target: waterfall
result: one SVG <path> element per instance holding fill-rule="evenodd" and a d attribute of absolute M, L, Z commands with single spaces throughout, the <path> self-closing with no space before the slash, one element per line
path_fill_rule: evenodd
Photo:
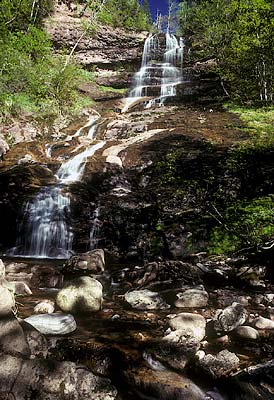
<path fill-rule="evenodd" d="M 68 191 L 68 185 L 81 179 L 89 156 L 90 158 L 94 153 L 105 145 L 105 140 L 92 145 L 82 152 L 62 164 L 55 175 L 57 181 L 55 185 L 49 186 L 44 188 L 39 191 L 35 198 L 25 203 L 22 221 L 19 225 L 18 230 L 18 237 L 16 247 L 10 250 L 8 254 L 14 256 L 24 256 L 38 258 L 67 258 L 72 254 L 73 233 L 67 221 L 70 213 L 70 197 Z M 76 132 L 78 136 L 83 129 L 92 125 L 90 120 L 89 123 Z M 91 134 L 89 129 L 88 135 Z"/>
<path fill-rule="evenodd" d="M 100 214 L 100 205 L 98 205 L 98 207 L 94 210 L 92 218 L 92 224 L 90 232 L 90 240 L 89 242 L 90 246 L 90 250 L 96 249 L 98 247 L 100 227 L 101 227 L 101 222 L 99 218 Z"/>
<path fill-rule="evenodd" d="M 163 105 L 167 98 L 176 96 L 177 91 L 177 87 L 182 81 L 182 70 L 184 50 L 184 42 L 182 38 L 178 40 L 176 36 L 167 32 L 164 37 L 162 34 L 149 35 L 146 40 L 144 46 L 141 68 L 134 76 L 133 83 L 133 87 L 129 94 L 122 112 L 126 112 L 130 107 L 138 98 L 149 97 L 147 107 L 158 104 Z"/>

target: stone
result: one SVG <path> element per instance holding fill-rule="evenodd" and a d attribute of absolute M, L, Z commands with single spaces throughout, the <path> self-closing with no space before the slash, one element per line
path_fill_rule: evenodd
<path fill-rule="evenodd" d="M 3 155 L 5 155 L 9 149 L 9 145 L 8 144 L 4 139 L 3 137 L 0 137 L 0 160 L 2 159 Z"/>
<path fill-rule="evenodd" d="M 38 314 L 29 317 L 23 320 L 31 325 L 41 333 L 47 335 L 62 335 L 70 333 L 76 330 L 76 324 L 75 320 L 73 316 L 69 314 L 54 313 L 52 314 Z"/>
<path fill-rule="evenodd" d="M 170 307 L 157 292 L 153 292 L 149 290 L 145 289 L 141 290 L 136 290 L 129 292 L 125 294 L 125 299 L 133 308 L 141 310 L 165 309 L 166 309 Z"/>
<path fill-rule="evenodd" d="M 121 158 L 118 156 L 112 155 L 110 155 L 106 157 L 106 162 L 112 164 L 118 165 L 121 169 L 123 166 L 123 164 Z"/>
<path fill-rule="evenodd" d="M 123 378 L 129 386 L 134 391 L 134 395 L 128 398 L 132 398 L 174 400 L 184 399 L 191 400 L 205 400 L 205 394 L 200 388 L 189 379 L 172 371 L 166 369 L 156 370 L 146 367 L 135 368 L 133 367 L 123 373 Z"/>
<path fill-rule="evenodd" d="M 12 315 L 13 311 L 13 309 L 15 306 L 15 301 L 14 294 L 11 288 L 7 287 L 7 285 L 3 286 L 4 283 L 2 281 L 2 285 L 0 287 L 0 300 L 1 298 L 0 307 L 0 318 L 4 317 L 8 315 Z"/>
<path fill-rule="evenodd" d="M 272 319 L 265 318 L 261 316 L 260 316 L 256 318 L 255 318 L 253 322 L 254 327 L 260 329 L 274 329 L 274 321 L 270 320 Z"/>
<path fill-rule="evenodd" d="M 67 361 L 60 362 L 56 361 L 39 359 L 25 359 L 8 355 L 0 355 L 0 362 L 1 366 L 0 375 L 0 398 L 25 399 L 35 398 L 37 400 L 55 400 L 59 399 L 68 400 L 88 400 L 92 399 L 97 400 L 115 400 L 117 397 L 117 390 L 110 383 L 108 379 L 96 376 L 84 366 Z"/>
<path fill-rule="evenodd" d="M 62 271 L 65 273 L 72 272 L 72 273 L 77 272 L 85 272 L 92 273 L 96 274 L 104 272 L 105 262 L 104 255 L 104 251 L 101 249 L 97 249 L 78 255 L 72 256 L 65 264 Z"/>
<path fill-rule="evenodd" d="M 244 294 L 235 290 L 223 289 L 218 289 L 213 291 L 212 296 L 216 295 L 216 302 L 218 307 L 220 308 L 224 308 L 229 306 L 234 302 L 236 302 L 240 304 L 245 307 L 247 307 L 248 306 L 251 299 L 251 297 Z"/>
<path fill-rule="evenodd" d="M 17 163 L 19 165 L 23 165 L 31 163 L 34 163 L 35 161 L 32 156 L 33 155 L 27 154 L 23 157 L 24 158 L 19 159 Z"/>
<path fill-rule="evenodd" d="M 172 329 L 176 331 L 180 330 L 180 335 L 195 338 L 200 342 L 205 336 L 206 321 L 204 317 L 198 314 L 190 313 L 180 313 L 175 316 L 169 319 L 169 324 Z"/>
<path fill-rule="evenodd" d="M 240 361 L 236 354 L 232 353 L 227 350 L 223 350 L 216 355 L 210 355 L 212 354 L 204 355 L 202 354 L 197 357 L 198 361 L 198 365 L 202 368 L 205 373 L 215 379 L 225 376 L 227 376 L 234 370 L 239 366 Z"/>
<path fill-rule="evenodd" d="M 30 352 L 28 344 L 26 340 L 24 332 L 20 324 L 13 314 L 9 316 L 1 317 L 0 322 L 0 349 L 2 353 L 16 355 L 20 354 L 25 357 L 30 356 Z"/>
<path fill-rule="evenodd" d="M 34 312 L 38 314 L 49 314 L 54 313 L 54 302 L 50 300 L 45 300 L 37 304 L 34 308 Z"/>
<path fill-rule="evenodd" d="M 215 330 L 217 334 L 221 334 L 229 332 L 233 330 L 239 326 L 244 324 L 248 318 L 248 314 L 245 308 L 240 304 L 235 302 L 231 306 L 227 307 L 223 310 L 218 310 L 215 315 L 213 321 L 214 330 Z"/>
<path fill-rule="evenodd" d="M 193 289 L 188 289 L 182 293 L 178 293 L 177 296 L 178 298 L 175 303 L 175 306 L 179 308 L 199 308 L 206 307 L 209 298 L 208 294 L 205 290 Z"/>
<path fill-rule="evenodd" d="M 257 330 L 249 326 L 238 326 L 234 331 L 235 334 L 238 338 L 250 340 L 256 340 L 259 338 L 259 334 Z"/>
<path fill-rule="evenodd" d="M 32 295 L 32 292 L 28 285 L 24 282 L 18 281 L 13 281 L 9 283 L 13 289 L 15 294 L 24 295 Z"/>
<path fill-rule="evenodd" d="M 57 294 L 56 303 L 61 310 L 65 312 L 69 312 L 79 314 L 85 314 L 93 312 L 100 310 L 102 306 L 103 296 L 102 290 L 103 288 L 101 283 L 97 280 L 87 276 L 77 278 L 67 283 Z"/>
<path fill-rule="evenodd" d="M 5 270 L 5 266 L 1 258 L 0 260 L 0 280 L 4 279 L 5 277 L 5 272 L 6 274 Z"/>

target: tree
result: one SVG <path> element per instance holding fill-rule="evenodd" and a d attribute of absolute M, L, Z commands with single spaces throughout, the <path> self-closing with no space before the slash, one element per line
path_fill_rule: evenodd
<path fill-rule="evenodd" d="M 222 77 L 229 85 L 231 94 L 243 100 L 252 99 L 258 99 L 264 101 L 273 101 L 273 84 L 274 68 L 272 60 L 274 48 L 273 40 L 274 28 L 274 7 L 271 0 L 221 0 L 212 0 L 188 3 L 184 1 L 180 5 L 180 21 L 182 30 L 191 42 L 194 53 L 200 56 L 212 56 L 217 58 L 219 65 L 219 71 Z"/>

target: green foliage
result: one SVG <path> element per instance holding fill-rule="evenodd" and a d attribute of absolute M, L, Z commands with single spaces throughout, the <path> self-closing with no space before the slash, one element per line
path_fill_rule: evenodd
<path fill-rule="evenodd" d="M 53 0 L 9 0 L 1 0 L 0 7 L 0 36 L 3 37 L 8 32 L 27 31 L 29 26 L 40 26 L 43 18 L 51 13 L 53 9 Z"/>
<path fill-rule="evenodd" d="M 274 32 L 274 9 L 272 0 L 232 0 L 213 0 L 211 1 L 189 2 L 181 1 L 180 18 L 182 31 L 191 42 L 194 53 L 198 56 L 212 56 L 217 58 L 219 62 L 219 71 L 223 80 L 229 84 L 230 91 L 233 96 L 242 100 L 253 99 L 272 101 L 274 66 L 272 60 L 274 48 L 273 36 Z"/>
<path fill-rule="evenodd" d="M 210 252 L 216 254 L 220 254 L 232 252 L 249 246 L 253 247 L 261 245 L 274 237 L 274 195 L 270 195 L 264 197 L 258 198 L 251 201 L 238 201 L 226 209 L 223 218 L 223 223 L 212 231 Z"/>
<path fill-rule="evenodd" d="M 115 27 L 123 27 L 127 29 L 138 30 L 149 30 L 151 26 L 151 17 L 149 11 L 146 4 L 142 7 L 138 0 L 106 0 L 105 6 L 99 14 L 98 19 L 101 23 Z"/>
<path fill-rule="evenodd" d="M 72 112 L 75 107 L 75 103 L 79 104 L 79 96 L 77 95 L 76 88 L 81 76 L 79 69 L 75 65 L 70 64 L 65 67 L 65 59 L 60 56 L 56 57 L 52 55 L 50 41 L 47 34 L 43 31 L 35 27 L 32 27 L 24 34 L 20 32 L 10 33 L 0 47 L 0 69 L 1 73 L 0 78 L 0 86 L 1 90 L 0 99 L 0 120 L 4 120 L 11 115 L 19 115 L 24 112 L 37 114 L 41 118 L 53 118 L 62 113 Z"/>

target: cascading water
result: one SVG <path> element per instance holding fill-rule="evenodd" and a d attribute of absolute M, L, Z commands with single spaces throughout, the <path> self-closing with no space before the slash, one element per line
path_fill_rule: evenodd
<path fill-rule="evenodd" d="M 151 98 L 148 102 L 147 107 L 149 107 L 156 104 L 163 105 L 167 98 L 175 96 L 177 87 L 182 81 L 182 69 L 184 50 L 184 42 L 182 38 L 178 40 L 174 35 L 167 32 L 163 38 L 162 34 L 149 35 L 145 42 L 141 68 L 134 76 L 134 87 L 130 92 L 122 112 L 126 112 L 129 108 L 138 98 L 147 97 Z"/>
<path fill-rule="evenodd" d="M 105 141 L 100 141 L 74 157 L 61 165 L 56 174 L 57 181 L 55 185 L 46 187 L 40 190 L 34 199 L 25 203 L 23 219 L 19 225 L 18 239 L 15 248 L 11 249 L 8 254 L 15 256 L 23 256 L 39 258 L 66 258 L 70 256 L 72 252 L 73 234 L 67 221 L 70 211 L 70 197 L 66 185 L 81 180 L 88 157 L 91 157 L 99 149 L 105 145 Z M 84 126 L 88 127 L 95 125 L 90 122 Z"/>

